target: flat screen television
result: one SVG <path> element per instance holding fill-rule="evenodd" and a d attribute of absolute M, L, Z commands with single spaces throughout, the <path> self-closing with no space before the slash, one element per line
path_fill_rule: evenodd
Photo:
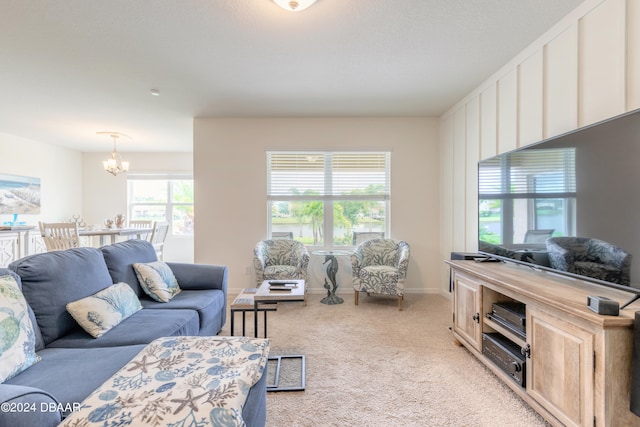
<path fill-rule="evenodd" d="M 640 294 L 640 194 L 640 109 L 497 156 L 478 162 L 478 195 L 479 253 L 505 261 L 533 264 L 537 267 L 584 279 L 588 281 Z M 594 273 L 601 263 L 623 264 L 605 266 L 609 269 L 623 268 L 623 272 Z M 572 255 L 561 257 L 557 249 L 560 242 Z M 576 259 L 588 263 L 578 268 L 570 264 Z"/>

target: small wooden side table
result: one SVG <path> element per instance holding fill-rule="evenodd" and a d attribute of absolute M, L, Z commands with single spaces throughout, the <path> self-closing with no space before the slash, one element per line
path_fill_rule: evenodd
<path fill-rule="evenodd" d="M 247 288 L 242 291 L 234 300 L 231 304 L 230 308 L 231 316 L 230 335 L 234 337 L 235 321 L 235 312 L 242 312 L 242 336 L 246 336 L 246 312 L 254 312 L 256 317 L 255 324 L 255 329 L 254 336 L 257 337 L 257 316 L 259 311 L 264 312 L 264 317 L 263 321 L 264 325 L 264 336 L 266 339 L 267 333 L 267 311 L 277 311 L 277 304 L 261 304 L 257 308 L 254 299 L 257 288 Z"/>

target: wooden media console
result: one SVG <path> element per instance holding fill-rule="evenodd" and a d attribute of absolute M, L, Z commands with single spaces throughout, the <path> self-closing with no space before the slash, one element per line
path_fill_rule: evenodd
<path fill-rule="evenodd" d="M 629 410 L 633 343 L 634 313 L 640 309 L 640 301 L 632 304 L 617 316 L 599 315 L 587 307 L 587 296 L 603 296 L 618 302 L 621 306 L 632 299 L 634 294 L 512 263 L 487 263 L 461 260 L 448 262 L 452 270 L 453 304 L 453 336 L 479 359 L 517 394 L 554 426 L 640 426 L 640 419 Z M 497 333 L 521 347 L 525 362 L 525 385 L 521 386 L 510 374 L 504 363 L 499 364 L 483 353 L 483 334 Z M 493 312 L 493 303 L 522 303 L 526 308 L 524 336 L 488 317 Z"/>

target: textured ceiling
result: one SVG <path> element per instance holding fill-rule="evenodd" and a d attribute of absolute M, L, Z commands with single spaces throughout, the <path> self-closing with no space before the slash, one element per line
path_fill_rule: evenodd
<path fill-rule="evenodd" d="M 110 139 L 95 134 L 99 131 L 120 131 L 133 137 L 118 144 L 119 151 L 191 151 L 193 117 L 286 116 L 439 116 L 583 1 L 577 0 L 320 0 L 307 10 L 296 13 L 286 12 L 268 0 L 0 0 L 0 132 L 86 151 L 109 151 Z M 151 96 L 150 89 L 158 89 L 160 96 Z"/>

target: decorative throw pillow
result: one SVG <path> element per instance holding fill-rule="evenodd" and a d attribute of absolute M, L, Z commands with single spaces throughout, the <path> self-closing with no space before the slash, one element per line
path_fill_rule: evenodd
<path fill-rule="evenodd" d="M 168 302 L 177 294 L 181 291 L 178 283 L 170 267 L 165 263 L 161 261 L 147 263 L 134 263 L 133 267 L 143 290 L 153 299 L 160 302 Z"/>
<path fill-rule="evenodd" d="M 67 310 L 76 321 L 84 330 L 95 338 L 100 337 L 114 327 L 133 314 L 142 309 L 140 302 L 134 292 L 129 285 L 123 282 L 118 282 L 90 296 L 71 302 L 66 305 Z"/>
<path fill-rule="evenodd" d="M 14 277 L 8 275 L 0 276 L 0 383 L 18 374 L 40 360 L 35 351 L 35 331 L 29 316 L 27 303 Z"/>

